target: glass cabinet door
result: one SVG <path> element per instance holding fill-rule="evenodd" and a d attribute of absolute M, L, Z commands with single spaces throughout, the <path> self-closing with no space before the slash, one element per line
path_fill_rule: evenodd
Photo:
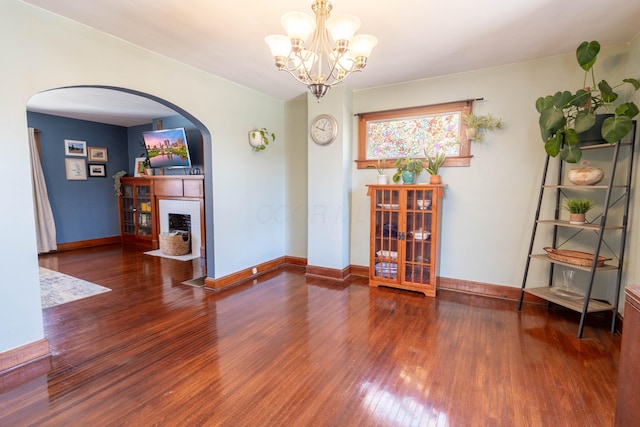
<path fill-rule="evenodd" d="M 397 281 L 398 277 L 398 261 L 400 246 L 398 243 L 399 237 L 400 217 L 399 213 L 400 199 L 400 194 L 399 190 L 391 189 L 378 189 L 373 196 L 375 198 L 374 209 L 374 228 L 373 232 L 374 240 L 374 257 L 375 277 Z"/>
<path fill-rule="evenodd" d="M 134 195 L 133 186 L 129 185 L 122 185 L 121 189 L 122 193 L 122 221 L 123 233 L 130 234 L 135 234 L 135 222 Z"/>
<path fill-rule="evenodd" d="M 429 285 L 430 281 L 432 264 L 432 223 L 433 191 L 428 189 L 407 189 L 406 196 L 406 216 L 405 220 L 406 228 L 406 236 L 404 260 L 404 281 L 413 283 Z"/>
<path fill-rule="evenodd" d="M 438 248 L 442 185 L 369 185 L 368 195 L 371 199 L 369 266 L 369 285 L 377 287 L 393 287 L 422 293 L 426 296 L 436 297 L 438 266 Z"/>
<path fill-rule="evenodd" d="M 152 234 L 151 206 L 150 191 L 150 187 L 145 185 L 136 186 L 136 194 L 137 212 L 138 216 L 137 219 L 138 225 L 137 234 L 140 236 L 151 236 Z"/>

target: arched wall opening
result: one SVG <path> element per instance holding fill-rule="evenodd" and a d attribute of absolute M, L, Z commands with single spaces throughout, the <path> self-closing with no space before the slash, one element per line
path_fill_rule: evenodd
<path fill-rule="evenodd" d="M 86 88 L 92 88 L 118 91 L 148 99 L 169 108 L 189 121 L 196 127 L 202 136 L 203 156 L 205 183 L 204 187 L 205 217 L 204 223 L 205 231 L 206 266 L 208 277 L 215 277 L 214 234 L 213 203 L 213 180 L 212 155 L 212 147 L 211 134 L 205 125 L 199 120 L 181 107 L 156 96 L 143 92 L 131 89 L 111 86 L 91 85 L 79 85 L 75 86 L 63 87 L 51 89 L 47 92 L 63 89 Z"/>

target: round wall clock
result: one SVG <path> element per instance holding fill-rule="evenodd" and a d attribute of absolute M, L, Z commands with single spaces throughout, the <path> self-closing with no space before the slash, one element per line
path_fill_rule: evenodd
<path fill-rule="evenodd" d="M 311 123 L 310 134 L 314 142 L 321 145 L 329 144 L 336 139 L 338 131 L 338 125 L 336 120 L 333 116 L 325 114 L 316 116 Z"/>

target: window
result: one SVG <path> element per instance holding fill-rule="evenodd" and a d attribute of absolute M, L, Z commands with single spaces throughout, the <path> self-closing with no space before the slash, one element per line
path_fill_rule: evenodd
<path fill-rule="evenodd" d="M 471 113 L 472 101 L 461 101 L 452 103 L 360 114 L 358 128 L 358 169 L 376 166 L 378 159 L 388 159 L 384 167 L 393 168 L 397 158 L 425 158 L 424 149 L 426 148 L 431 155 L 443 150 L 448 156 L 443 166 L 468 166 L 470 162 L 469 141 L 465 138 L 465 128 L 462 119 L 462 113 Z"/>

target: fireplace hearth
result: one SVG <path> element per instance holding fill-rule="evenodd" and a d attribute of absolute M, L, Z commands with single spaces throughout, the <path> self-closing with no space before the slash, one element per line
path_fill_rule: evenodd
<path fill-rule="evenodd" d="M 201 229 L 200 206 L 199 201 L 164 199 L 158 201 L 159 207 L 159 229 L 160 233 L 179 232 L 189 232 L 191 235 L 191 254 L 200 254 L 201 240 Z"/>

